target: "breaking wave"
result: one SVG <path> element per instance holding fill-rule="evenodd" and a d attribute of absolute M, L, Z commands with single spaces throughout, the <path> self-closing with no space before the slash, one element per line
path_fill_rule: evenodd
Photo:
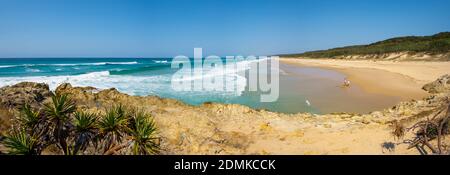
<path fill-rule="evenodd" d="M 42 66 L 94 66 L 111 65 L 127 65 L 140 64 L 136 61 L 132 61 L 134 62 L 104 62 L 86 63 L 82 63 L 64 64 L 29 64 L 11 65 L 1 65 L 0 68 L 4 68 L 19 67 L 25 67 Z"/>

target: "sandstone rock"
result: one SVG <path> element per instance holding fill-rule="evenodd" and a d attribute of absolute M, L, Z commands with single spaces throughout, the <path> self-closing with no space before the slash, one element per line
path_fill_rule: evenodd
<path fill-rule="evenodd" d="M 322 127 L 327 128 L 332 128 L 332 125 L 327 123 L 322 125 L 324 126 Z"/>
<path fill-rule="evenodd" d="M 16 108 L 14 109 L 20 108 L 27 103 L 34 107 L 40 107 L 43 101 L 50 97 L 52 93 L 49 89 L 49 85 L 42 83 L 23 82 L 18 84 L 1 88 L 0 89 L 0 105 L 9 108 Z"/>
<path fill-rule="evenodd" d="M 264 123 L 260 125 L 260 130 L 263 131 L 271 131 L 273 129 L 270 125 L 270 123 Z"/>
<path fill-rule="evenodd" d="M 71 84 L 67 83 L 64 83 L 62 84 L 56 88 L 55 92 L 58 92 L 56 93 L 60 92 L 64 91 L 64 90 L 72 88 Z"/>
<path fill-rule="evenodd" d="M 363 118 L 361 122 L 361 123 L 366 124 L 370 124 L 371 122 L 371 120 L 367 118 Z"/>
<path fill-rule="evenodd" d="M 14 115 L 10 110 L 6 109 L 0 107 L 0 137 L 2 134 L 2 132 L 4 132 L 8 130 L 12 125 L 12 120 L 14 117 Z"/>
<path fill-rule="evenodd" d="M 372 112 L 371 115 L 374 117 L 379 117 L 383 116 L 383 113 L 379 111 L 374 111 L 376 112 Z"/>
<path fill-rule="evenodd" d="M 448 74 L 443 76 L 442 76 L 437 80 L 433 82 L 427 84 L 423 86 L 423 89 L 430 93 L 446 93 L 450 92 L 450 75 Z"/>

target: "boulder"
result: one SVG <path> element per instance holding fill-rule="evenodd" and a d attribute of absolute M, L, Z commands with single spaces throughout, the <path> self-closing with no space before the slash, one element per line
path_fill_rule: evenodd
<path fill-rule="evenodd" d="M 427 84 L 423 86 L 423 89 L 428 92 L 431 93 L 435 94 L 436 93 L 446 93 L 450 92 L 450 75 L 448 74 L 446 74 L 435 81 Z"/>
<path fill-rule="evenodd" d="M 39 107 L 43 104 L 41 103 L 53 94 L 49 89 L 48 85 L 43 83 L 23 82 L 18 84 L 4 87 L 0 88 L 0 105 L 9 108 L 20 108 L 27 103 L 34 107 Z"/>

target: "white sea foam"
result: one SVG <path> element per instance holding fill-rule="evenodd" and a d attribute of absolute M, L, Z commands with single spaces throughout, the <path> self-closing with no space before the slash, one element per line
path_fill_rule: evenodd
<path fill-rule="evenodd" d="M 44 83 L 48 84 L 51 90 L 54 90 L 63 83 L 69 83 L 73 86 L 80 87 L 91 86 L 100 89 L 116 88 L 121 92 L 131 95 L 137 95 L 141 96 L 152 95 L 156 95 L 166 97 L 185 99 L 189 99 L 193 96 L 204 96 L 202 97 L 210 96 L 215 97 L 219 96 L 226 97 L 235 95 L 234 93 L 226 92 L 177 92 L 172 90 L 170 80 L 171 82 L 171 76 L 167 74 L 165 75 L 143 76 L 119 75 L 110 75 L 109 71 L 103 71 L 99 72 L 95 72 L 78 75 L 58 76 L 40 76 L 18 77 L 0 77 L 0 87 L 13 85 L 22 82 L 29 82 Z M 245 77 L 244 80 L 239 79 L 236 81 L 245 81 Z"/>
<path fill-rule="evenodd" d="M 90 86 L 102 89 L 116 88 L 121 92 L 131 95 L 137 95 L 141 96 L 152 95 L 157 95 L 163 97 L 175 98 L 193 103 L 200 103 L 214 99 L 231 99 L 235 97 L 240 96 L 247 86 L 247 79 L 241 73 L 246 70 L 250 69 L 250 64 L 263 60 L 259 59 L 260 60 L 246 61 L 237 61 L 236 69 L 230 69 L 212 68 L 209 70 L 204 70 L 205 76 L 197 77 L 192 77 L 186 76 L 186 78 L 178 81 L 187 81 L 202 78 L 208 78 L 222 76 L 226 84 L 236 84 L 234 91 L 202 91 L 198 92 L 190 91 L 176 91 L 171 87 L 172 76 L 171 74 L 167 74 L 148 76 L 118 75 L 111 75 L 109 71 L 94 72 L 78 75 L 50 76 L 7 77 L 0 77 L 0 87 L 16 84 L 22 82 L 29 82 L 44 83 L 48 84 L 51 90 L 55 90 L 61 83 L 69 83 L 73 86 L 81 87 Z M 66 66 L 74 66 L 75 69 L 80 68 L 76 66 L 90 66 L 116 64 L 140 64 L 137 62 L 99 62 L 95 63 L 63 64 L 44 64 L 10 65 L 3 65 L 6 66 L 28 66 L 27 69 L 35 69 L 31 66 L 41 65 Z M 185 73 L 191 75 L 190 71 Z M 159 63 L 165 63 L 163 60 Z"/>
<path fill-rule="evenodd" d="M 6 68 L 15 67 L 15 65 L 1 65 L 0 68 Z"/>
<path fill-rule="evenodd" d="M 138 62 L 134 61 L 132 62 L 107 62 L 91 63 L 86 63 L 86 65 L 129 65 L 138 64 Z"/>
<path fill-rule="evenodd" d="M 127 76 L 120 76 L 110 75 L 108 71 L 104 71 L 100 72 L 95 72 L 84 74 L 79 75 L 63 76 L 41 76 L 19 77 L 0 77 L 0 87 L 11 85 L 26 81 L 27 82 L 45 83 L 48 84 L 51 90 L 55 90 L 57 86 L 63 83 L 69 83 L 75 86 L 92 86 L 101 89 L 116 88 L 122 91 L 131 95 L 145 94 L 144 89 L 150 90 L 155 87 L 154 85 L 158 80 L 158 76 L 145 77 Z"/>
<path fill-rule="evenodd" d="M 166 64 L 169 62 L 166 60 L 152 60 L 156 63 L 162 63 Z"/>
<path fill-rule="evenodd" d="M 201 79 L 206 80 L 217 78 L 215 81 L 220 80 L 224 80 L 224 86 L 219 86 L 226 88 L 232 88 L 232 91 L 227 91 L 230 89 L 223 89 L 226 94 L 234 96 L 241 96 L 245 89 L 247 85 L 247 79 L 244 75 L 246 70 L 250 69 L 252 64 L 267 60 L 268 59 L 257 59 L 253 60 L 238 60 L 235 62 L 228 62 L 222 66 L 209 69 L 202 67 L 203 74 L 192 73 L 191 70 L 186 70 L 185 72 L 181 72 L 185 76 L 176 76 L 182 78 L 175 78 L 171 81 L 183 82 L 199 80 Z M 180 89 L 191 89 L 191 83 L 181 83 L 176 86 L 187 86 L 185 87 L 177 87 Z M 227 68 L 227 66 L 231 66 L 231 68 Z M 234 64 L 236 64 L 234 68 Z M 194 71 L 197 69 L 193 69 Z"/>
<path fill-rule="evenodd" d="M 24 71 L 28 72 L 37 73 L 37 72 L 41 72 L 41 70 L 37 69 L 32 69 L 28 68 Z"/>
<path fill-rule="evenodd" d="M 132 62 L 104 62 L 86 63 L 82 63 L 64 64 L 28 64 L 12 65 L 8 65 L 0 66 L 0 68 L 18 67 L 25 67 L 42 66 L 93 66 L 110 65 L 128 65 L 139 64 L 138 62 L 134 61 Z"/>
<path fill-rule="evenodd" d="M 264 60 L 266 59 L 258 59 L 260 60 L 244 61 L 237 61 L 236 64 L 236 68 L 234 69 L 229 69 L 223 68 L 226 66 L 214 68 L 209 70 L 203 69 L 203 74 L 198 75 L 196 74 L 195 73 L 192 75 L 196 75 L 198 76 L 185 76 L 181 79 L 173 79 L 173 81 L 189 81 L 196 80 L 204 78 L 209 78 L 219 76 L 225 76 L 223 75 L 230 76 L 236 76 L 243 77 L 237 74 L 241 72 L 245 71 L 251 68 L 250 66 L 252 63 L 256 63 Z M 234 64 L 234 62 L 230 63 L 226 63 L 229 64 Z M 187 74 L 190 72 L 184 72 Z"/>

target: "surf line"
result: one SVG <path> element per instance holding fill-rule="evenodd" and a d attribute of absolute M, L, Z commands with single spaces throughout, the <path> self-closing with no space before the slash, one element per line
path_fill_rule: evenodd
<path fill-rule="evenodd" d="M 184 161 L 184 159 L 180 159 L 182 160 L 178 162 L 175 162 L 174 169 L 177 170 L 201 170 L 203 173 L 207 171 L 206 170 L 208 166 L 208 162 L 194 162 Z"/>
<path fill-rule="evenodd" d="M 246 89 L 240 89 L 236 80 L 245 80 L 240 84 L 245 84 L 244 88 L 247 87 L 247 90 L 254 92 L 260 91 L 260 102 L 273 102 L 279 99 L 279 61 L 277 56 L 258 56 L 248 56 L 244 58 L 243 56 L 226 56 L 225 65 L 220 57 L 213 55 L 203 58 L 202 48 L 194 48 L 194 58 L 192 61 L 189 57 L 181 55 L 174 57 L 171 62 L 171 69 L 178 69 L 173 75 L 171 81 L 172 89 L 176 91 L 183 91 L 188 92 L 192 91 L 201 92 L 210 91 L 219 92 L 223 91 L 228 92 L 234 92 L 239 96 Z"/>

